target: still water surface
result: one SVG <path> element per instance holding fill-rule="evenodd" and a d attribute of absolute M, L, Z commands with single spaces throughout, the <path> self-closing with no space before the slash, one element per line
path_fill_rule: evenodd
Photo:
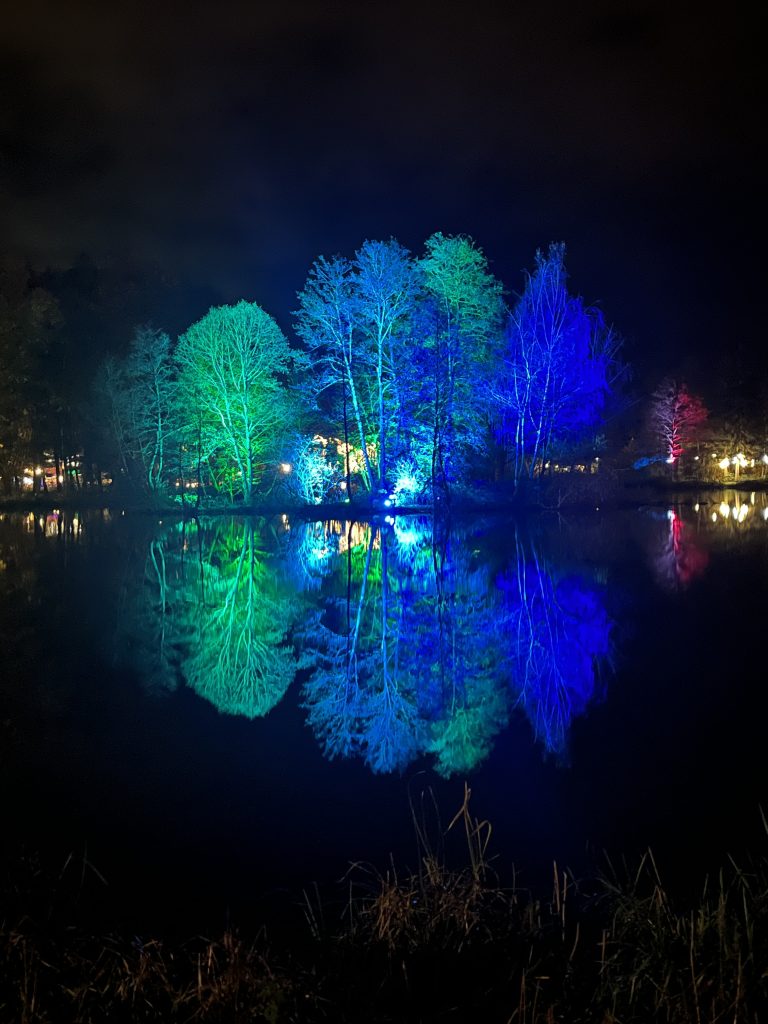
<path fill-rule="evenodd" d="M 410 808 L 428 791 L 447 822 L 461 804 L 465 779 L 472 785 L 472 810 L 493 823 L 492 849 L 500 876 L 541 884 L 554 857 L 582 872 L 608 852 L 633 856 L 650 843 L 671 883 L 685 886 L 759 837 L 759 804 L 766 802 L 766 611 L 768 607 L 768 510 L 764 495 L 730 493 L 695 505 L 525 520 L 492 518 L 433 525 L 430 518 L 404 517 L 378 524 L 213 518 L 184 524 L 110 512 L 6 514 L 0 517 L 1 766 L 0 791 L 6 846 L 22 841 L 42 849 L 86 851 L 131 911 L 157 922 L 244 912 L 287 890 L 340 878 L 351 861 L 416 863 Z"/>

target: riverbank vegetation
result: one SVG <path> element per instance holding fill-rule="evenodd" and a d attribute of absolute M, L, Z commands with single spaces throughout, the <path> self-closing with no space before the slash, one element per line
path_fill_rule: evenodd
<path fill-rule="evenodd" d="M 36 278 L 19 268 L 0 272 L 0 490 L 7 497 L 86 494 L 159 506 L 175 499 L 199 507 L 300 507 L 357 502 L 364 507 L 412 507 L 465 502 L 572 503 L 618 492 L 628 483 L 653 479 L 724 484 L 763 479 L 768 471 L 767 404 L 758 381 L 738 394 L 720 385 L 713 414 L 680 378 L 667 376 L 650 392 L 633 391 L 621 340 L 598 307 L 589 305 L 571 289 L 562 242 L 538 253 L 515 296 L 495 276 L 481 248 L 469 237 L 436 232 L 414 256 L 395 239 L 364 242 L 352 256 L 318 257 L 297 297 L 291 333 L 253 300 L 215 306 L 175 337 L 157 326 L 100 325 L 111 342 L 99 365 L 84 365 L 73 375 L 79 352 L 68 334 L 66 290 L 53 274 Z"/>
<path fill-rule="evenodd" d="M 0 935 L 0 1019 L 28 1024 L 52 1021 L 232 1021 L 435 1022 L 473 1020 L 535 1024 L 602 1022 L 606 1024 L 695 1024 L 725 1020 L 756 1024 L 768 1003 L 768 860 L 763 856 L 745 865 L 731 860 L 717 876 L 704 882 L 697 900 L 679 900 L 666 889 L 650 850 L 633 868 L 610 866 L 591 879 L 577 879 L 555 863 L 550 893 L 535 894 L 497 880 L 490 854 L 491 824 L 473 818 L 466 800 L 445 834 L 461 833 L 463 853 L 458 867 L 449 866 L 438 845 L 431 847 L 421 819 L 416 823 L 421 855 L 416 870 L 353 866 L 335 895 L 309 888 L 287 903 L 274 929 L 243 921 L 217 938 L 136 935 L 104 920 L 104 882 L 86 861 L 47 874 L 34 859 L 17 863 L 6 887 Z M 96 918 L 87 908 L 100 905 Z"/>

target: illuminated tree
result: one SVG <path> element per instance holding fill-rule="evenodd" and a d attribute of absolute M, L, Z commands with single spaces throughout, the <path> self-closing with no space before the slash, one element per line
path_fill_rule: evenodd
<path fill-rule="evenodd" d="M 650 415 L 651 426 L 655 436 L 663 446 L 668 462 L 673 465 L 678 461 L 688 445 L 695 441 L 702 426 L 707 421 L 708 413 L 702 400 L 689 392 L 686 385 L 666 377 L 655 391 L 652 397 Z"/>
<path fill-rule="evenodd" d="M 286 447 L 290 470 L 285 480 L 285 486 L 288 493 L 307 505 L 319 505 L 328 498 L 332 489 L 338 486 L 341 480 L 340 467 L 326 456 L 323 446 L 312 438 L 304 435 L 295 435 L 289 441 Z"/>
<path fill-rule="evenodd" d="M 477 450 L 485 443 L 488 412 L 480 398 L 493 373 L 493 356 L 503 315 L 502 286 L 489 272 L 486 258 L 472 240 L 464 236 L 446 236 L 439 232 L 427 239 L 424 255 L 419 262 L 426 298 L 419 315 L 422 381 L 418 418 L 428 429 L 432 485 L 446 491 L 459 476 L 462 458 L 470 450 Z"/>
<path fill-rule="evenodd" d="M 222 712 L 254 718 L 266 715 L 282 698 L 296 674 L 296 658 L 286 638 L 297 611 L 294 598 L 280 591 L 274 576 L 258 553 L 253 523 L 238 524 L 233 521 L 218 533 L 202 554 L 204 569 L 203 600 L 197 607 L 197 637 L 181 665 L 188 685 Z"/>
<path fill-rule="evenodd" d="M 177 353 L 188 423 L 194 424 L 199 417 L 201 441 L 209 461 L 223 458 L 225 466 L 237 479 L 229 485 L 241 492 L 245 502 L 249 502 L 264 462 L 279 453 L 283 433 L 291 421 L 291 406 L 287 383 L 288 373 L 298 362 L 275 321 L 256 304 L 242 301 L 236 305 L 213 308 L 180 338 Z M 219 481 L 227 475 L 218 470 Z"/>
<path fill-rule="evenodd" d="M 501 371 L 492 388 L 501 423 L 497 433 L 499 440 L 512 448 L 512 472 L 515 480 L 538 473 L 556 445 L 580 440 L 597 430 L 614 388 L 625 369 L 618 360 L 619 342 L 598 311 L 586 308 L 581 299 L 570 295 L 567 289 L 564 244 L 551 244 L 547 254 L 537 251 L 535 272 L 526 278 L 526 286 L 510 317 Z"/>
<path fill-rule="evenodd" d="M 160 491 L 165 486 L 172 440 L 178 429 L 175 419 L 176 384 L 169 336 L 163 332 L 144 327 L 136 330 L 127 358 L 119 361 L 111 357 L 106 360 L 97 379 L 97 388 L 120 455 L 123 468 L 130 478 L 152 493 Z"/>
<path fill-rule="evenodd" d="M 394 238 L 387 242 L 366 241 L 355 255 L 354 279 L 357 296 L 358 320 L 367 360 L 375 376 L 375 418 L 378 428 L 378 444 L 377 448 L 379 485 L 386 487 L 389 457 L 388 431 L 393 420 L 399 426 L 398 435 L 402 433 L 404 411 L 402 403 L 402 376 L 406 367 L 410 367 L 409 354 L 405 348 L 407 333 L 416 295 L 416 273 L 409 254 Z"/>
<path fill-rule="evenodd" d="M 358 328 L 359 303 L 353 269 L 349 261 L 337 256 L 330 260 L 320 257 L 312 267 L 303 291 L 299 293 L 299 309 L 296 313 L 295 327 L 307 350 L 311 369 L 310 387 L 316 401 L 326 390 L 340 388 L 342 410 L 344 443 L 349 453 L 349 417 L 353 419 L 358 436 L 361 453 L 363 482 L 369 490 L 375 479 L 368 452 L 368 434 L 359 388 L 363 373 L 361 345 Z M 349 478 L 349 467 L 347 463 L 344 474 Z"/>

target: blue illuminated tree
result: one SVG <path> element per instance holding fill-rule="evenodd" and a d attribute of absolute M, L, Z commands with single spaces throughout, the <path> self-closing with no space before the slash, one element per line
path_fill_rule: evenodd
<path fill-rule="evenodd" d="M 515 481 L 538 474 L 559 445 L 578 443 L 597 432 L 614 390 L 625 369 L 618 359 L 620 343 L 597 309 L 586 308 L 582 300 L 568 293 L 564 243 L 550 245 L 547 254 L 537 252 L 534 274 L 527 275 L 525 288 L 510 317 L 500 372 L 492 390 L 499 416 L 498 439 L 511 449 L 512 473 Z"/>
<path fill-rule="evenodd" d="M 402 437 L 404 411 L 404 375 L 411 370 L 411 354 L 408 347 L 409 331 L 417 295 L 417 274 L 409 252 L 394 239 L 387 241 L 366 241 L 356 253 L 353 272 L 357 297 L 358 319 L 366 361 L 375 381 L 372 396 L 375 408 L 374 419 L 378 426 L 377 451 L 379 487 L 386 487 L 389 467 L 389 433 L 393 423 L 397 429 L 397 439 Z"/>

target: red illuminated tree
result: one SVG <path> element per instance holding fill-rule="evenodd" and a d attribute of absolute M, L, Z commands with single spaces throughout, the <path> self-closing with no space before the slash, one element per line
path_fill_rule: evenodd
<path fill-rule="evenodd" d="M 653 394 L 650 415 L 651 426 L 655 436 L 661 441 L 670 464 L 676 463 L 685 450 L 694 440 L 708 416 L 708 412 L 702 400 L 689 392 L 685 383 L 680 383 L 670 378 L 665 378 Z"/>

